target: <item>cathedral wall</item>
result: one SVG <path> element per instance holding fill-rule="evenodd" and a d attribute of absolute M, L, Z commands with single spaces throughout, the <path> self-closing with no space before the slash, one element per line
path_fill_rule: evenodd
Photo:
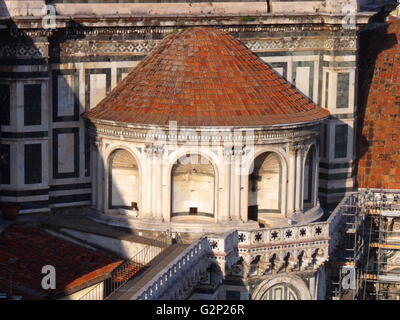
<path fill-rule="evenodd" d="M 176 15 L 260 15 L 271 13 L 346 13 L 350 10 L 355 10 L 360 11 L 365 7 L 382 5 L 382 0 L 274 0 L 262 1 L 234 0 L 212 1 L 201 0 L 185 1 L 170 1 L 126 0 L 122 1 L 116 0 L 96 0 L 94 1 L 84 0 L 3 0 L 0 6 L 0 16 L 42 16 L 46 14 L 45 5 L 53 5 L 57 13 L 62 16 L 85 15 L 115 15 L 120 14 L 124 15 L 147 16 Z"/>
<path fill-rule="evenodd" d="M 53 31 L 41 29 L 22 32 L 21 26 L 16 33 L 10 34 L 7 30 L 3 31 L 6 41 L 1 44 L 0 57 L 2 64 L 0 68 L 0 85 L 5 85 L 10 91 L 9 103 L 10 123 L 2 125 L 2 142 L 5 152 L 12 155 L 8 164 L 11 173 L 10 180 L 2 184 L 2 201 L 25 203 L 24 212 L 62 206 L 90 204 L 93 186 L 90 175 L 92 165 L 89 140 L 81 115 L 84 111 L 92 108 L 144 58 L 166 34 L 179 30 L 177 26 L 140 27 L 138 21 L 126 23 L 94 19 L 94 24 L 102 23 L 102 27 L 91 26 L 87 23 L 71 23 L 68 28 L 61 27 Z M 222 21 L 186 20 L 185 25 L 201 24 L 222 28 L 230 32 L 262 59 L 314 101 L 330 110 L 332 114 L 321 134 L 320 173 L 320 199 L 323 204 L 330 202 L 329 193 L 339 197 L 352 188 L 353 144 L 353 126 L 355 114 L 355 83 L 357 59 L 357 35 L 355 29 L 343 29 L 341 25 L 305 24 L 296 18 L 298 25 L 287 24 L 291 17 L 287 16 L 275 24 L 259 24 L 239 18 L 230 18 Z M 21 122 L 24 116 L 25 103 L 23 99 L 24 84 L 40 84 L 41 97 L 41 121 L 39 125 L 26 126 Z M 25 170 L 24 149 L 27 142 L 41 144 L 41 164 L 42 178 L 40 183 L 31 185 L 24 182 Z M 335 130 L 347 131 L 347 136 L 340 141 L 334 139 Z M 165 19 L 159 21 L 166 25 L 176 23 Z M 278 15 L 267 21 L 278 21 Z M 348 124 L 347 128 L 337 126 Z"/>

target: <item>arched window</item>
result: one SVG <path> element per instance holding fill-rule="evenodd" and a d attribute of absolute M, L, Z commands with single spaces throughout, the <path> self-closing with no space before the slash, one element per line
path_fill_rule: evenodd
<path fill-rule="evenodd" d="M 249 219 L 257 221 L 262 215 L 274 213 L 281 213 L 282 171 L 282 164 L 279 155 L 273 152 L 267 152 L 258 156 L 254 161 L 254 167 L 253 171 L 249 176 Z"/>
<path fill-rule="evenodd" d="M 139 201 L 139 172 L 137 163 L 134 157 L 127 151 L 122 149 L 118 149 L 111 154 L 109 166 L 109 209 L 116 209 L 139 210 L 140 206 Z"/>
<path fill-rule="evenodd" d="M 306 157 L 304 168 L 304 209 L 308 209 L 314 206 L 315 180 L 316 163 L 315 162 L 315 148 L 313 145 L 309 150 Z"/>
<path fill-rule="evenodd" d="M 194 217 L 198 216 L 209 217 L 214 217 L 215 181 L 215 174 L 214 169 L 209 160 L 200 155 L 188 154 L 179 159 L 173 167 L 172 172 L 172 200 L 172 217 L 185 216 L 189 216 Z"/>

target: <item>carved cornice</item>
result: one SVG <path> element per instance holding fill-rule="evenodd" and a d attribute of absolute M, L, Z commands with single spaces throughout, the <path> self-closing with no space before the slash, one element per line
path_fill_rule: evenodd
<path fill-rule="evenodd" d="M 227 143 L 242 143 L 242 145 L 255 144 L 276 143 L 297 141 L 300 146 L 304 145 L 303 140 L 316 134 L 319 129 L 319 125 L 306 125 L 293 128 L 269 130 L 250 130 L 248 134 L 244 130 L 240 142 L 237 134 L 234 134 L 233 129 L 229 131 L 225 129 L 219 131 L 218 128 L 212 129 L 200 129 L 187 130 L 183 128 L 174 129 L 169 134 L 167 129 L 161 128 L 154 131 L 154 135 L 150 129 L 138 127 L 139 128 L 97 124 L 90 126 L 89 131 L 90 135 L 95 136 L 109 137 L 113 139 L 122 137 L 126 140 L 138 141 L 142 142 L 151 141 L 159 141 L 166 144 L 192 143 L 196 145 L 207 145 L 211 143 L 217 145 Z"/>
<path fill-rule="evenodd" d="M 268 39 L 252 40 L 244 40 L 243 43 L 251 50 L 256 52 L 274 50 L 280 49 L 281 50 L 307 49 L 332 50 L 356 50 L 357 41 L 355 37 L 351 37 L 319 38 L 309 38 L 290 37 L 282 39 L 276 39 L 272 38 Z"/>
<path fill-rule="evenodd" d="M 55 46 L 52 51 L 52 54 L 66 56 L 82 55 L 86 56 L 93 55 L 132 54 L 145 55 L 152 51 L 161 40 L 112 40 L 108 41 L 80 40 L 70 40 L 60 45 L 60 47 Z M 291 37 L 287 38 L 274 38 L 251 40 L 241 40 L 251 51 L 258 52 L 276 50 L 299 50 L 303 49 L 308 50 L 356 50 L 356 38 L 317 38 L 305 38 Z"/>

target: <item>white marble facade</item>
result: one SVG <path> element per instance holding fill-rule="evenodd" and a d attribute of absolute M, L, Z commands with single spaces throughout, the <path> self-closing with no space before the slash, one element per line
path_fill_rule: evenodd
<path fill-rule="evenodd" d="M 25 16 L 30 8 L 37 10 L 27 19 L 15 20 L 15 27 L 25 34 L 26 39 L 17 34 L 6 34 L 0 48 L 0 59 L 16 59 L 16 63 L 9 65 L 5 63 L 0 66 L 0 85 L 9 86 L 10 97 L 9 101 L 10 117 L 9 124 L 1 124 L 2 145 L 10 149 L 11 160 L 9 164 L 10 181 L 2 181 L 0 201 L 21 205 L 21 213 L 45 212 L 54 208 L 90 205 L 96 186 L 95 177 L 91 177 L 92 163 L 85 125 L 79 114 L 93 107 L 123 79 L 155 46 L 166 35 L 179 29 L 178 22 L 172 17 L 161 26 L 153 27 L 142 26 L 141 21 L 122 20 L 116 23 L 110 16 L 100 26 L 97 18 L 85 21 L 85 27 L 66 27 L 64 19 L 56 19 L 57 29 L 42 29 L 39 6 L 29 7 L 29 1 L 6 0 L 5 4 L 13 16 Z M 325 123 L 321 133 L 319 176 L 319 198 L 324 207 L 334 207 L 344 194 L 353 189 L 354 144 L 354 126 L 356 110 L 357 30 L 369 20 L 374 13 L 358 11 L 356 16 L 357 24 L 351 28 L 343 28 L 342 15 L 332 15 L 323 11 L 314 12 L 311 7 L 320 6 L 319 1 L 272 1 L 272 14 L 264 14 L 257 9 L 260 5 L 266 10 L 265 3 L 252 2 L 253 8 L 246 2 L 228 3 L 211 3 L 220 14 L 226 13 L 232 8 L 228 21 L 217 26 L 231 33 L 279 73 L 319 105 L 330 110 L 331 116 Z M 36 125 L 24 125 L 24 85 L 37 84 L 41 86 L 41 122 Z M 27 168 L 24 149 L 27 144 L 41 145 L 41 181 L 36 183 L 25 183 Z M 280 199 L 285 196 L 275 191 L 275 195 L 269 199 L 271 206 L 262 210 L 286 210 L 289 201 Z M 186 25 L 216 26 L 211 14 L 210 18 L 187 18 Z M 73 15 L 78 13 L 76 4 L 57 3 L 57 14 L 68 13 Z M 128 14 L 132 8 L 151 4 L 135 3 L 119 4 L 112 7 Z M 104 4 L 79 4 L 82 9 L 102 12 Z M 176 3 L 152 3 L 159 10 L 176 10 Z M 345 141 L 335 141 L 336 132 L 343 130 L 343 125 L 347 125 L 347 135 Z M 235 15 L 244 5 L 258 17 L 253 21 L 250 13 Z M 208 3 L 195 3 L 192 10 L 203 10 Z M 282 157 L 282 177 L 288 173 Z M 296 14 L 299 8 L 309 13 L 302 15 Z M 217 190 L 213 203 L 220 202 Z M 336 148 L 345 148 L 346 152 L 335 152 Z M 111 14 L 110 5 L 106 4 L 107 13 Z M 56 30 L 63 30 L 62 35 L 57 34 Z M 220 183 L 216 176 L 214 184 Z M 48 41 L 54 36 L 53 42 Z"/>
<path fill-rule="evenodd" d="M 201 131 L 184 132 L 175 130 L 175 137 L 186 137 L 177 142 L 168 128 L 161 128 L 138 132 L 134 125 L 120 126 L 104 126 L 96 123 L 90 130 L 92 138 L 92 175 L 93 179 L 92 206 L 102 214 L 125 220 L 134 227 L 155 230 L 212 232 L 233 230 L 239 226 L 253 228 L 258 226 L 257 222 L 272 225 L 315 221 L 323 214 L 317 199 L 318 181 L 318 136 L 320 128 L 319 123 L 313 123 L 294 128 L 284 127 L 279 129 L 254 131 L 249 130 L 239 147 L 233 145 L 232 135 L 225 139 L 221 139 L 221 134 L 232 134 L 233 130 L 225 129 L 221 133 L 215 129 L 207 134 L 208 142 L 198 144 L 192 141 L 198 141 Z M 126 162 L 118 167 L 113 164 L 119 153 L 127 155 L 121 158 Z M 151 142 L 154 131 L 159 139 Z"/>

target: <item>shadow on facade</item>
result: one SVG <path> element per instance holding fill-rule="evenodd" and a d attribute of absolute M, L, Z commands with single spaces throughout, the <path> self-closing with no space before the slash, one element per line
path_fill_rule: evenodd
<path fill-rule="evenodd" d="M 24 53 L 27 47 L 35 48 L 35 42 L 31 35 L 21 29 L 10 19 L 7 23 L 7 28 L 0 31 L 5 40 L 1 43 L 2 53 L 0 57 L 2 66 L 7 67 L 0 74 L 1 83 L 24 82 L 34 80 L 22 72 L 18 72 L 18 67 L 23 65 L 34 70 L 38 64 L 47 69 L 47 82 L 49 90 L 51 90 L 54 79 L 59 80 L 53 77 L 53 69 L 52 64 L 70 63 L 68 57 L 62 56 L 60 46 L 69 39 L 68 29 L 82 29 L 86 27 L 72 21 L 67 23 L 67 27 L 59 30 L 49 31 L 48 40 L 50 44 L 49 49 L 49 57 L 40 56 L 40 49 L 36 48 L 34 57 Z M 367 48 L 373 48 L 380 37 L 389 38 L 390 41 L 385 41 L 383 46 L 378 47 L 367 59 L 360 58 L 361 66 L 359 89 L 359 112 L 358 135 L 359 139 L 356 164 L 357 171 L 359 158 L 367 152 L 369 145 L 368 140 L 373 137 L 373 128 L 370 129 L 370 136 L 364 138 L 362 131 L 364 124 L 367 99 L 369 93 L 377 55 L 382 51 L 391 47 L 397 43 L 395 35 L 385 35 L 388 26 L 384 26 L 380 36 L 375 38 L 365 37 L 361 44 L 361 53 Z M 2 150 L 2 173 L 9 172 L 12 165 L 16 163 L 12 153 L 6 158 Z M 81 101 L 74 87 L 69 87 L 67 91 L 72 93 L 74 103 L 78 104 L 79 115 L 85 111 L 85 104 Z M 90 144 L 87 131 L 80 126 L 80 131 L 85 130 L 85 149 L 86 163 L 90 161 Z M 48 131 L 49 149 L 54 145 L 52 142 L 53 118 L 49 116 Z M 114 198 L 124 198 L 124 192 L 116 185 L 112 185 Z M 10 131 L 7 135 L 1 134 L 1 144 L 24 143 L 24 142 L 13 142 L 6 140 L 14 133 Z M 141 204 L 136 201 L 130 201 L 127 206 L 121 208 L 131 210 L 136 206 L 140 213 Z M 2 196 L 18 193 L 15 187 L 10 183 L 10 189 L 0 191 Z M 52 95 L 47 94 L 49 108 L 53 110 L 54 100 L 50 100 Z M 9 14 L 4 4 L 1 0 L 0 7 L 3 13 Z M 108 168 L 110 164 L 107 158 L 102 165 L 103 169 Z M 86 36 L 74 34 L 72 39 L 79 40 Z M 53 172 L 49 172 L 49 176 L 48 187 L 50 187 L 50 181 L 54 179 Z M 213 284 L 211 272 L 218 274 L 215 268 L 210 268 L 210 280 Z M 47 160 L 52 162 L 50 149 Z M 123 252 L 125 248 L 121 246 L 116 249 Z M 18 50 L 25 47 L 21 52 L 21 57 L 19 57 Z M 52 199 L 50 195 L 48 204 L 50 207 Z M 1 112 L 2 121 L 6 112 Z M 29 205 L 21 203 L 22 208 Z M 107 208 L 108 202 L 102 207 Z M 124 219 L 123 214 L 118 217 Z M 128 225 L 130 219 L 126 218 Z M 53 149 L 53 153 L 59 151 Z M 207 283 L 207 278 L 203 281 Z M 10 50 L 4 49 L 10 47 Z"/>
<path fill-rule="evenodd" d="M 359 57 L 358 98 L 358 111 L 357 134 L 358 143 L 356 145 L 357 150 L 355 168 L 356 181 L 355 188 L 362 187 L 367 181 L 360 181 L 358 175 L 360 171 L 359 165 L 362 158 L 366 161 L 365 173 L 368 177 L 372 168 L 372 153 L 368 152 L 373 143 L 380 143 L 384 145 L 385 141 L 375 141 L 375 130 L 373 122 L 379 120 L 374 118 L 374 114 L 367 114 L 367 106 L 371 101 L 373 94 L 371 88 L 376 68 L 377 59 L 380 53 L 393 47 L 398 44 L 396 34 L 388 34 L 388 25 L 386 24 L 377 29 L 367 30 L 362 33 L 360 43 Z M 381 112 L 386 112 L 383 108 Z M 379 94 L 384 94 L 384 92 L 380 92 Z"/>
<path fill-rule="evenodd" d="M 54 207 L 55 199 L 51 193 L 52 187 L 62 186 L 62 180 L 57 180 L 57 172 L 49 169 L 49 163 L 54 160 L 54 153 L 59 151 L 54 148 L 53 133 L 55 128 L 69 129 L 71 127 L 79 127 L 80 135 L 86 134 L 85 147 L 89 148 L 89 141 L 87 131 L 83 132 L 81 113 L 85 111 L 75 87 L 67 86 L 64 93 L 72 96 L 74 116 L 67 116 L 62 122 L 56 123 L 53 112 L 67 112 L 70 110 L 54 110 L 55 106 L 54 99 L 59 99 L 57 91 L 56 98 L 50 93 L 56 80 L 68 84 L 67 79 L 59 79 L 65 77 L 57 64 L 69 62 L 67 57 L 62 57 L 60 47 L 62 43 L 69 39 L 68 30 L 84 27 L 73 22 L 68 22 L 65 28 L 59 29 L 34 29 L 19 27 L 19 23 L 10 14 L 4 1 L 0 0 L 0 15 L 3 19 L 0 27 L 0 98 L 1 110 L 0 155 L 1 177 L 0 204 L 3 210 L 5 206 L 15 206 L 22 210 L 49 208 L 51 213 L 46 215 L 30 213 L 33 218 L 37 216 L 43 223 L 33 223 L 41 229 L 46 227 L 46 218 L 51 219 L 57 216 L 60 212 Z M 128 254 L 121 242 L 112 252 L 106 249 L 101 251 L 106 255 L 116 257 L 115 251 L 125 253 L 124 259 Z M 39 161 L 28 152 L 26 146 L 40 145 Z M 16 97 L 23 100 L 23 113 L 19 113 L 16 103 Z M 30 95 L 32 87 L 26 85 L 38 84 L 39 95 Z M 37 119 L 39 130 L 26 127 L 33 119 Z M 33 201 L 26 198 L 31 198 L 44 190 L 40 195 L 48 200 Z M 78 193 L 64 198 L 70 201 L 74 201 L 73 197 L 80 199 L 82 195 Z M 16 270 L 11 263 L 8 273 L 24 272 L 27 270 Z M 17 179 L 17 172 L 23 173 L 23 187 Z M 40 183 L 40 187 L 34 189 L 30 186 L 31 182 Z M 25 283 L 18 283 L 18 279 L 14 279 L 13 285 L 25 286 Z M 80 165 L 78 177 L 85 175 Z M 76 279 L 85 276 L 86 274 L 75 273 Z M 39 23 L 41 18 L 32 16 L 31 19 Z M 86 37 L 74 34 L 74 40 Z M 50 299 L 56 299 L 61 296 L 54 297 L 46 291 Z M 8 279 L 8 275 L 0 274 L 0 278 Z M 25 223 L 23 217 L 15 222 Z M 91 246 L 102 250 L 101 246 L 92 245 Z M 23 152 L 17 152 L 17 148 L 22 148 Z M 57 157 L 62 162 L 62 154 Z M 42 270 L 37 270 L 39 278 Z M 89 156 L 88 148 L 85 155 Z M 36 162 L 36 167 L 30 165 Z M 16 117 L 23 116 L 17 121 Z M 34 100 L 37 96 L 41 100 Z M 33 251 L 41 248 L 32 248 Z"/>

